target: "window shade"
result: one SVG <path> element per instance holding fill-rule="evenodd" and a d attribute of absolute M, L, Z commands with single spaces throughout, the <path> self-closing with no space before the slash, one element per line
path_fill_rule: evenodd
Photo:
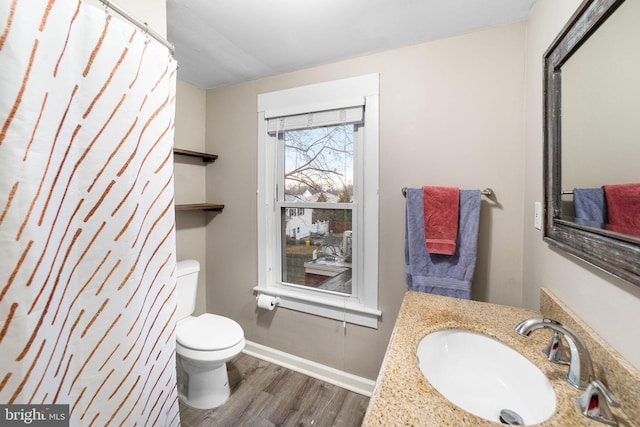
<path fill-rule="evenodd" d="M 271 134 L 280 131 L 296 130 L 314 127 L 331 126 L 333 125 L 363 123 L 363 106 L 345 108 L 323 111 L 269 118 L 267 121 L 267 131 Z"/>

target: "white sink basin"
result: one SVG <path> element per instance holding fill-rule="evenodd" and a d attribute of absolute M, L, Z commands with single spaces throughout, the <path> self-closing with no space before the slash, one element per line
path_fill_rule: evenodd
<path fill-rule="evenodd" d="M 521 417 L 525 424 L 535 424 L 545 421 L 554 413 L 556 406 L 556 397 L 551 384 L 544 374 L 531 362 L 522 355 L 508 346 L 488 336 L 467 330 L 455 329 L 447 329 L 428 334 L 419 343 L 417 354 L 419 366 L 426 379 L 443 395 L 451 402 L 470 413 L 491 421 L 500 422 L 500 410 L 507 409 L 513 411 Z"/>

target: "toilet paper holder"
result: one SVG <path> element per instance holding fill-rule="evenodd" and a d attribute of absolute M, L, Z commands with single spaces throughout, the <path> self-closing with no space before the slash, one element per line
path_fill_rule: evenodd
<path fill-rule="evenodd" d="M 258 294 L 256 298 L 258 308 L 269 310 L 273 310 L 280 302 L 280 298 L 269 295 L 263 294 Z"/>

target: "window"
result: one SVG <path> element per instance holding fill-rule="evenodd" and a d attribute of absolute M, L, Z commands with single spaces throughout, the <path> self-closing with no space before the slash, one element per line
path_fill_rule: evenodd
<path fill-rule="evenodd" d="M 377 307 L 378 275 L 378 74 L 324 83 L 258 95 L 258 235 L 259 281 L 256 292 L 279 297 L 283 307 L 377 328 L 377 319 L 381 314 Z"/>

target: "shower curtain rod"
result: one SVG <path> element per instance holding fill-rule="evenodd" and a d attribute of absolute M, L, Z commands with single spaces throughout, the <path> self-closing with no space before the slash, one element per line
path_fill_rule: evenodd
<path fill-rule="evenodd" d="M 172 56 L 174 55 L 175 51 L 174 45 L 162 36 L 149 27 L 147 23 L 139 20 L 128 12 L 116 4 L 108 0 L 99 0 L 105 7 L 114 11 L 133 24 L 144 31 L 146 35 L 147 34 L 155 39 L 169 49 Z"/>

